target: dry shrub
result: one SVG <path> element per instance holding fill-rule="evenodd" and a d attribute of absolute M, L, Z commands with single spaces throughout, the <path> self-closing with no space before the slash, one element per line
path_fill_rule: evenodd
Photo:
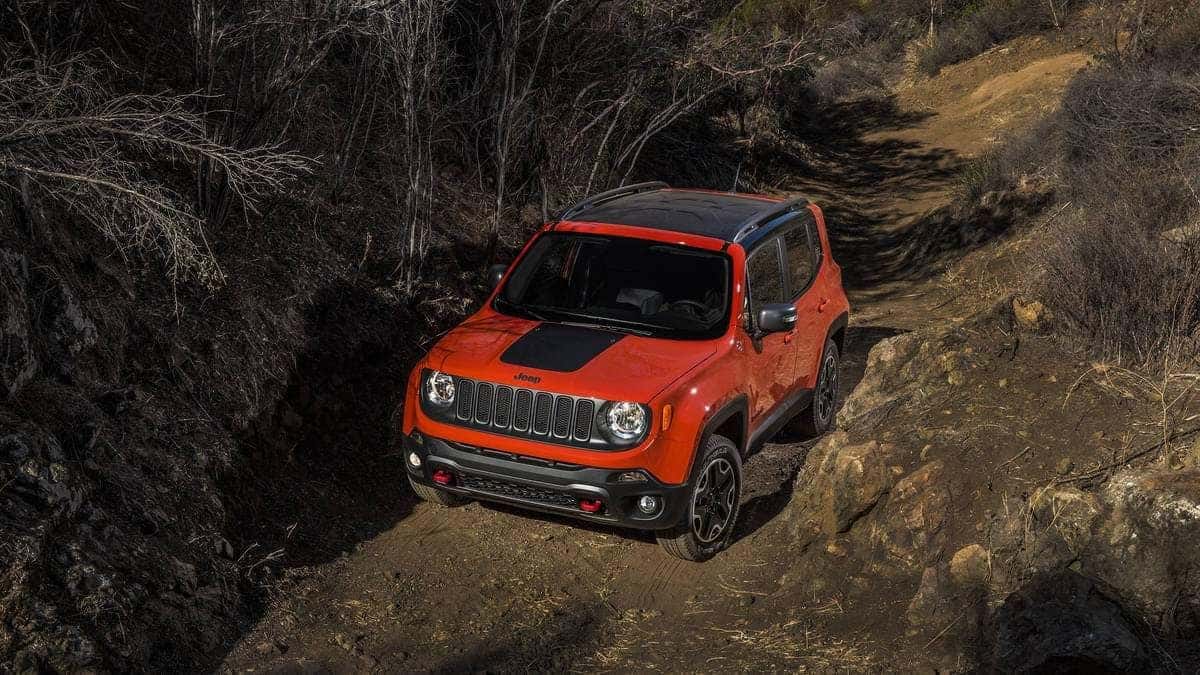
<path fill-rule="evenodd" d="M 1106 358 L 1141 366 L 1157 367 L 1165 363 L 1178 363 L 1195 353 L 1196 330 L 1200 327 L 1200 248 L 1195 241 L 1177 241 L 1152 234 L 1116 213 L 1098 213 L 1080 209 L 1059 224 L 1053 244 L 1039 255 L 1044 272 L 1040 282 L 1042 296 L 1081 345 Z"/>
<path fill-rule="evenodd" d="M 949 18 L 933 34 L 931 39 L 920 50 L 917 61 L 918 69 L 929 75 L 936 75 L 944 66 L 960 62 L 982 53 L 995 45 L 1018 36 L 1059 26 L 1064 13 L 1077 3 L 1070 0 L 1053 0 L 1046 2 L 1036 2 L 1029 0 L 984 0 L 980 2 L 958 3 L 946 3 L 962 7 L 947 12 Z"/>
<path fill-rule="evenodd" d="M 1200 315 L 1200 182 L 1194 168 L 1200 165 L 1200 73 L 1195 60 L 1182 58 L 1176 49 L 1156 50 L 1153 43 L 1143 43 L 1140 58 L 1127 58 L 1078 74 L 1065 93 L 1062 109 L 1055 117 L 1061 201 L 1071 203 L 1070 215 L 1056 222 L 1055 243 L 1041 254 L 1043 271 L 1038 290 L 1063 320 L 1068 333 L 1102 356 L 1139 366 L 1154 367 L 1195 358 Z M 1179 23 L 1157 34 L 1170 36 L 1170 44 L 1181 44 Z M 1200 42 L 1200 21 L 1193 24 L 1192 43 Z"/>
<path fill-rule="evenodd" d="M 92 224 L 124 252 L 155 253 L 164 261 L 171 281 L 189 280 L 215 287 L 224 276 L 206 238 L 205 221 L 194 202 L 170 180 L 157 177 L 156 166 L 172 165 L 198 172 L 201 165 L 220 169 L 233 199 L 249 210 L 265 196 L 281 189 L 292 176 L 308 169 L 308 159 L 272 146 L 236 147 L 216 140 L 208 133 L 203 118 L 189 110 L 189 96 L 117 94 L 108 89 L 89 55 L 77 55 L 55 62 L 37 58 L 0 60 L 0 187 L 11 190 L 30 215 L 39 212 L 38 201 L 56 204 Z"/>

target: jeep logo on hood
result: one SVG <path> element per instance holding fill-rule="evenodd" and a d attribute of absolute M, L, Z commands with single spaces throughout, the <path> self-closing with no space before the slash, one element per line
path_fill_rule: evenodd
<path fill-rule="evenodd" d="M 532 384 L 536 384 L 540 382 L 542 378 L 538 376 L 529 375 L 525 373 L 521 372 L 514 376 L 514 380 L 515 380 Z"/>

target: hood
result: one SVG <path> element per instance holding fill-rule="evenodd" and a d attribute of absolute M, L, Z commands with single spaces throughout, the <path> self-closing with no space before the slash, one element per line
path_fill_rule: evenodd
<path fill-rule="evenodd" d="M 676 380 L 715 352 L 717 341 L 686 341 L 647 337 L 600 329 L 536 321 L 492 313 L 471 318 L 444 336 L 428 354 L 429 367 L 459 376 L 553 392 L 646 403 Z"/>

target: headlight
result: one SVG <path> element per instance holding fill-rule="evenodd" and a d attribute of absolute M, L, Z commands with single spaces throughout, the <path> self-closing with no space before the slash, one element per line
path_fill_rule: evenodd
<path fill-rule="evenodd" d="M 446 407 L 454 403 L 456 391 L 453 377 L 447 374 L 436 371 L 431 371 L 428 376 L 425 385 L 425 397 L 431 403 L 438 406 Z"/>
<path fill-rule="evenodd" d="M 605 426 L 610 433 L 618 439 L 628 441 L 641 437 L 647 429 L 647 413 L 643 406 L 632 402 L 611 402 L 606 405 L 604 416 Z"/>

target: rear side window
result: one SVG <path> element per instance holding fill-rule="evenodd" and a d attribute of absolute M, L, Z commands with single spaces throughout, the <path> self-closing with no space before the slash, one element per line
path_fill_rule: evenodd
<path fill-rule="evenodd" d="M 749 279 L 751 317 L 757 317 L 760 309 L 766 304 L 786 302 L 786 296 L 779 238 L 774 238 L 753 252 L 747 263 Z"/>
<path fill-rule="evenodd" d="M 789 291 L 792 297 L 797 296 L 807 288 L 816 272 L 819 259 L 817 254 L 820 250 L 819 238 L 814 244 L 814 232 L 808 227 L 806 222 L 799 222 L 784 233 L 783 239 L 787 257 L 787 265 L 789 284 Z"/>

